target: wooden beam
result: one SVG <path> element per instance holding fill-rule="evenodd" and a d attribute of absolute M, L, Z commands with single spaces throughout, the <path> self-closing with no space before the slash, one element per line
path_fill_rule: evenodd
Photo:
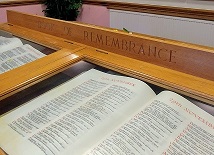
<path fill-rule="evenodd" d="M 100 49 L 108 51 L 132 58 L 175 70 L 183 72 L 189 74 L 207 79 L 212 80 L 214 79 L 214 48 L 201 46 L 167 39 L 163 38 L 153 37 L 146 35 L 134 33 L 132 34 L 114 29 L 105 28 L 92 25 L 78 23 L 76 22 L 70 22 L 54 19 L 39 16 L 24 14 L 26 13 L 20 13 L 13 11 L 8 11 L 8 21 L 10 24 L 28 28 L 34 30 L 80 43 Z"/>
<path fill-rule="evenodd" d="M 8 0 L 10 1 L 6 0 L 2 0 L 4 1 L 0 1 L 0 8 L 3 7 L 17 6 L 22 5 L 29 5 L 38 4 L 42 3 L 42 0 Z"/>

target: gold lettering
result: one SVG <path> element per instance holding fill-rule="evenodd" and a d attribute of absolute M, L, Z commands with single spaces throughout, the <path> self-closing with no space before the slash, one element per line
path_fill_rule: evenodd
<path fill-rule="evenodd" d="M 173 50 L 170 50 L 170 57 L 169 62 L 175 63 L 177 62 L 173 59 L 175 59 L 175 55 L 172 55 L 177 52 Z"/>
<path fill-rule="evenodd" d="M 93 32 L 91 32 L 90 35 L 90 41 L 93 42 Z"/>
<path fill-rule="evenodd" d="M 143 44 L 140 46 L 140 48 L 138 54 L 142 54 L 141 53 L 145 55 Z"/>
<path fill-rule="evenodd" d="M 109 41 L 110 43 L 110 36 L 106 36 L 106 41 L 105 39 L 106 43 L 104 43 L 108 46 L 110 46 Z"/>
<path fill-rule="evenodd" d="M 65 36 L 66 35 L 71 35 L 71 28 L 69 27 L 64 27 Z"/>
<path fill-rule="evenodd" d="M 127 40 L 126 42 L 126 40 L 122 40 L 122 49 L 124 50 L 128 50 Z"/>
<path fill-rule="evenodd" d="M 119 41 L 117 37 L 116 39 L 114 38 L 113 37 L 112 42 L 111 48 L 113 46 L 118 48 L 119 49 L 120 48 L 119 43 Z"/>
<path fill-rule="evenodd" d="M 48 23 L 42 21 L 38 21 L 38 28 L 52 31 L 54 27 L 54 24 Z"/>
<path fill-rule="evenodd" d="M 126 52 L 137 54 L 139 54 L 152 58 L 158 59 L 162 61 L 173 63 L 176 63 L 176 51 L 157 46 L 152 45 L 154 44 L 146 45 L 142 44 L 139 46 L 138 47 L 138 42 L 130 41 L 124 40 L 126 39 L 115 38 L 112 36 L 107 36 L 103 34 L 99 33 L 84 31 L 84 40 L 86 40 L 92 42 L 97 43 L 103 46 L 108 46 L 114 48 L 120 49 L 121 51 Z M 69 27 L 64 27 L 64 33 L 67 35 L 71 35 L 72 33 L 72 29 Z M 44 27 L 46 26 L 41 24 L 43 23 L 39 23 L 39 26 L 41 27 L 43 26 Z"/>
<path fill-rule="evenodd" d="M 150 56 L 153 52 L 153 56 L 156 57 L 156 47 L 154 47 L 154 52 L 151 47 L 150 45 L 149 47 L 149 51 L 148 56 Z"/>
<path fill-rule="evenodd" d="M 96 37 L 96 42 L 101 43 L 103 46 L 103 39 L 102 35 L 97 34 Z"/>
<path fill-rule="evenodd" d="M 84 40 L 89 40 L 88 36 L 88 32 L 86 31 L 84 31 Z"/>
<path fill-rule="evenodd" d="M 129 43 L 129 49 L 130 53 L 131 51 L 135 52 L 134 47 L 135 49 L 135 43 L 131 41 Z"/>
<path fill-rule="evenodd" d="M 160 53 L 164 53 L 162 52 L 167 53 L 167 50 L 165 49 L 160 49 L 158 52 L 158 57 L 164 61 L 167 61 L 167 58 L 163 59 L 165 57 L 160 55 L 162 54 Z"/>

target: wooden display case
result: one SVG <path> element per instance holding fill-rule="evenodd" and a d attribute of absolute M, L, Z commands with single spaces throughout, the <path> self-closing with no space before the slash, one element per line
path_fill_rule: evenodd
<path fill-rule="evenodd" d="M 53 69 L 53 73 L 58 69 L 54 69 L 54 65 L 61 69 L 73 63 L 81 60 L 85 60 L 123 73 L 152 83 L 163 87 L 204 101 L 213 104 L 214 98 L 214 91 L 213 86 L 214 73 L 212 72 L 214 68 L 214 49 L 210 47 L 206 47 L 154 37 L 138 34 L 131 34 L 118 30 L 105 28 L 81 23 L 61 21 L 47 18 L 10 11 L 8 11 L 8 23 L 2 24 L 0 29 L 27 40 L 32 41 L 59 51 L 47 56 L 45 60 L 41 60 L 24 67 L 21 67 L 3 75 L 1 77 L 12 75 L 17 71 L 21 74 L 25 74 L 22 70 L 33 69 L 40 73 L 38 73 L 31 71 L 32 76 L 29 74 L 25 76 L 27 78 L 12 77 L 15 78 L 19 78 L 19 82 L 13 84 L 10 82 L 11 78 L 5 78 L 4 86 L 1 87 L 1 99 L 10 94 L 14 89 L 18 90 L 17 86 L 22 87 L 20 84 L 25 85 L 26 81 L 34 81 L 35 75 L 39 80 L 41 76 L 49 76 Z M 39 66 L 43 66 L 40 71 Z M 42 72 L 46 69 L 47 73 Z M 7 80 L 9 84 L 7 86 Z"/>
<path fill-rule="evenodd" d="M 23 94 L 24 90 L 30 89 L 37 85 L 42 85 L 54 77 L 63 78 L 62 74 L 69 72 L 69 78 L 76 76 L 78 71 L 83 71 L 89 68 L 102 68 L 106 70 L 110 70 L 124 75 L 133 77 L 144 81 L 157 89 L 157 91 L 164 89 L 171 90 L 180 94 L 194 101 L 197 105 L 211 114 L 214 115 L 214 61 L 214 48 L 201 46 L 160 38 L 139 34 L 123 32 L 123 31 L 75 22 L 70 22 L 53 19 L 11 11 L 8 11 L 8 23 L 0 24 L 0 30 L 4 31 L 13 35 L 35 43 L 52 49 L 56 51 L 40 59 L 0 75 L 0 100 L 2 100 L 1 108 L 7 107 L 7 102 L 12 99 L 19 93 Z M 9 107 L 7 111 L 12 109 Z M 57 77 L 58 74 L 62 75 Z"/>

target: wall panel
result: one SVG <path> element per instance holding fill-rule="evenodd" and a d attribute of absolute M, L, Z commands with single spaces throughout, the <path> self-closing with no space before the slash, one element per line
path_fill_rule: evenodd
<path fill-rule="evenodd" d="M 165 38 L 182 41 L 190 43 L 214 47 L 214 38 L 213 40 L 214 32 L 214 21 L 199 20 L 195 19 L 177 17 L 169 16 L 157 15 L 145 13 L 131 12 L 130 11 L 114 10 L 110 9 L 110 27 L 114 28 L 121 29 L 125 28 L 133 32 L 136 32 Z"/>

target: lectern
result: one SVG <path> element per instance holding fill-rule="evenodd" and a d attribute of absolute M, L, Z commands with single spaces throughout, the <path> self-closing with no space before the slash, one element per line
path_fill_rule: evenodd
<path fill-rule="evenodd" d="M 0 94 L 1 110 L 2 118 L 9 111 L 14 111 L 17 107 L 54 88 L 66 81 L 76 76 L 82 72 L 94 68 L 102 71 L 134 78 L 145 82 L 153 88 L 157 93 L 163 90 L 169 90 L 177 93 L 192 101 L 195 104 L 212 115 L 214 115 L 214 48 L 196 45 L 173 40 L 134 33 L 128 33 L 121 30 L 107 28 L 76 22 L 69 22 L 12 11 L 7 11 L 8 22 L 0 25 L 1 34 L 6 36 L 11 35 L 42 48 L 47 55 L 44 57 L 0 75 Z M 5 154 L 2 150 L 2 155 Z"/>

